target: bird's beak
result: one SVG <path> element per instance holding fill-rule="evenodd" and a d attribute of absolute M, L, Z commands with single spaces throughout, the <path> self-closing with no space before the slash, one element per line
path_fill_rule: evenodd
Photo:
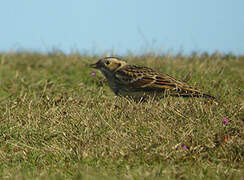
<path fill-rule="evenodd" d="M 98 68 L 98 67 L 97 63 L 93 63 L 95 64 L 90 64 L 89 67 L 92 68 Z"/>

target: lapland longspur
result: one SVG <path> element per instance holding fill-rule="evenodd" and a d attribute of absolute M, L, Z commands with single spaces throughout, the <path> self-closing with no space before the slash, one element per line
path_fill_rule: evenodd
<path fill-rule="evenodd" d="M 197 89 L 191 86 L 184 82 L 175 79 L 167 74 L 162 73 L 154 70 L 150 68 L 136 65 L 129 65 L 125 62 L 115 57 L 106 57 L 101 59 L 94 64 L 91 64 L 90 67 L 98 69 L 103 73 L 107 80 L 109 85 L 112 90 L 116 95 L 127 96 L 131 97 L 134 99 L 138 99 L 145 98 L 149 96 L 157 97 L 170 96 L 195 97 L 200 97 L 215 98 L 208 94 L 204 93 Z"/>

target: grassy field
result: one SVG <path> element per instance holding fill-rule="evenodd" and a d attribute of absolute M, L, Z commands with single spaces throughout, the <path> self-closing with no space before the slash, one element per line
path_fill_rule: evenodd
<path fill-rule="evenodd" d="M 169 74 L 179 79 L 186 80 L 192 85 L 217 97 L 217 103 L 201 98 L 183 98 L 169 97 L 156 101 L 138 103 L 128 99 L 114 96 L 100 72 L 88 68 L 87 65 L 96 61 L 101 57 L 83 56 L 76 54 L 66 55 L 54 52 L 49 54 L 29 53 L 0 53 L 0 179 L 240 179 L 244 178 L 244 82 L 244 56 L 239 56 L 214 54 L 210 55 L 206 54 L 186 56 L 161 56 L 150 54 L 139 56 L 130 55 L 123 57 L 128 63 L 148 66 Z"/>

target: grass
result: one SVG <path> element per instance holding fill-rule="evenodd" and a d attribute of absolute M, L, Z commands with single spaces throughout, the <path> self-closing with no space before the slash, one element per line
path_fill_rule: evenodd
<path fill-rule="evenodd" d="M 243 141 L 244 101 L 244 56 L 209 54 L 185 56 L 161 56 L 150 54 L 139 56 L 128 56 L 124 57 L 129 63 L 149 66 L 169 74 L 179 79 L 190 79 L 188 83 L 218 97 L 218 104 L 201 98 L 183 98 L 169 97 L 156 101 L 138 103 L 128 99 L 114 96 L 100 72 L 96 72 L 95 77 L 89 74 L 95 70 L 87 68 L 88 64 L 96 61 L 100 57 L 92 56 L 82 56 L 78 54 L 65 55 L 61 53 L 53 53 L 45 54 L 44 53 L 0 53 L 0 179 L 239 179 L 244 178 L 243 167 L 244 145 Z M 222 123 L 225 118 L 228 123 Z"/>

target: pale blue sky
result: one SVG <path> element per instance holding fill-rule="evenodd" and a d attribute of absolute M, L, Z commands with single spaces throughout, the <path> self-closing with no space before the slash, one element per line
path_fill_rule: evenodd
<path fill-rule="evenodd" d="M 68 53 L 72 50 L 81 52 L 100 53 L 112 50 L 117 54 L 120 55 L 129 51 L 133 53 L 141 53 L 152 50 L 159 52 L 178 52 L 189 53 L 193 51 L 201 52 L 206 51 L 211 53 L 216 50 L 225 53 L 232 52 L 236 54 L 244 54 L 244 0 L 121 0 L 119 1 L 113 0 L 40 0 L 6 0 L 0 2 L 0 51 L 18 50 L 20 49 L 40 51 L 50 51 L 54 48 L 61 50 Z"/>

